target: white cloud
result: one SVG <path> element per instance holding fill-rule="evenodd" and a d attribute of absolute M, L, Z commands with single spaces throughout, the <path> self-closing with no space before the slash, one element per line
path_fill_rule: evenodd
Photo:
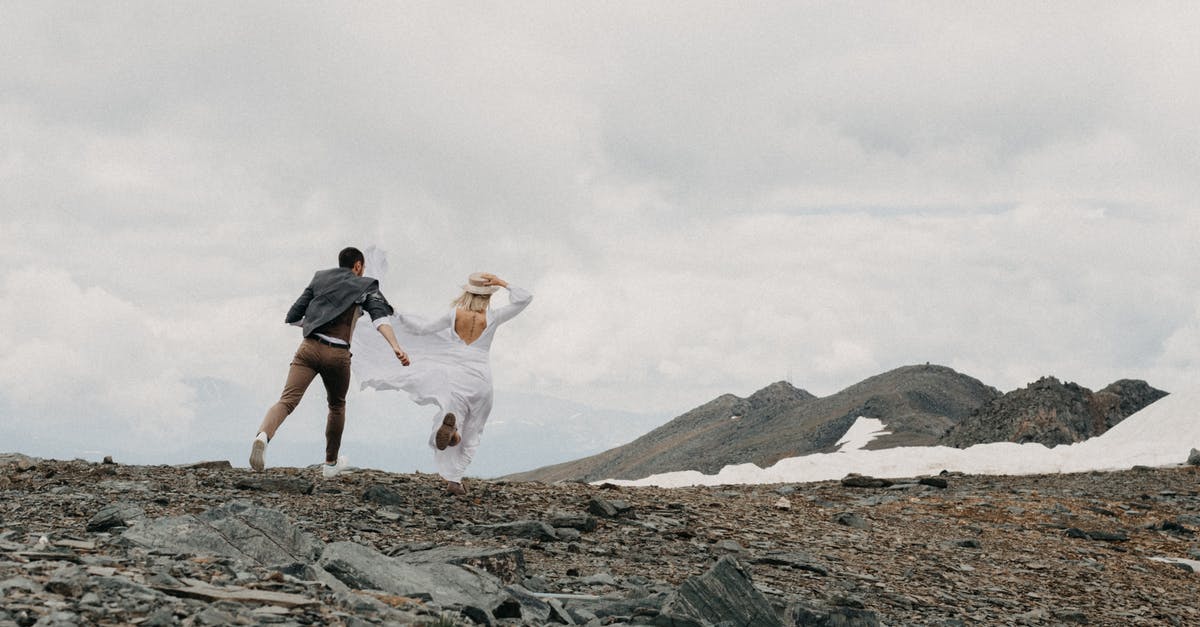
<path fill-rule="evenodd" d="M 467 272 L 488 269 L 535 291 L 535 303 L 499 336 L 495 358 L 497 384 L 611 406 L 680 412 L 726 391 L 744 394 L 785 376 L 816 393 L 829 393 L 888 367 L 931 360 L 1008 389 L 1049 373 L 1095 387 L 1128 375 L 1165 387 L 1191 379 L 1198 360 L 1195 198 L 1200 198 L 1200 132 L 1193 119 L 1200 102 L 1200 55 L 1194 54 L 1200 8 L 1016 2 L 990 8 L 947 3 L 895 6 L 812 3 L 741 6 L 690 3 L 627 5 L 368 6 L 334 14 L 303 6 L 227 5 L 216 11 L 167 4 L 122 11 L 40 3 L 8 7 L 0 35 L 0 250 L 7 363 L 33 364 L 0 376 L 1 393 L 27 404 L 92 402 L 131 415 L 186 419 L 184 380 L 208 376 L 238 381 L 274 400 L 296 337 L 280 318 L 315 270 L 330 265 L 342 245 L 379 243 L 393 259 L 384 289 L 396 306 L 428 314 L 444 308 Z M 49 302 L 70 307 L 77 335 L 30 313 L 49 311 Z M 55 372 L 72 393 L 53 394 Z"/>
<path fill-rule="evenodd" d="M 1119 377 L 1182 379 L 1184 370 L 1168 375 L 1157 367 L 1159 346 L 1168 341 L 1182 354 L 1195 355 L 1182 339 L 1193 322 L 1198 253 L 1185 245 L 1179 222 L 1114 215 L 1089 207 L 1022 206 L 1007 212 L 960 215 L 769 215 L 724 218 L 711 225 L 631 235 L 587 269 L 547 277 L 535 287 L 543 295 L 513 332 L 522 337 L 514 349 L 526 354 L 510 366 L 529 373 L 521 380 L 571 388 L 592 401 L 654 403 L 683 408 L 729 390 L 743 394 L 791 374 L 795 383 L 822 395 L 888 368 L 927 361 L 950 364 L 1003 389 L 1013 389 L 1043 374 L 1054 374 L 1098 388 Z"/>
<path fill-rule="evenodd" d="M 0 289 L 0 325 L 10 330 L 0 341 L 0 394 L 18 407 L 38 417 L 38 429 L 53 427 L 63 428 L 94 415 L 116 415 L 122 423 L 114 428 L 138 430 L 138 435 L 161 435 L 191 418 L 186 406 L 193 391 L 180 381 L 181 374 L 169 344 L 154 332 L 155 320 L 132 304 L 118 299 L 101 288 L 82 288 L 63 272 L 30 267 L 5 273 Z"/>

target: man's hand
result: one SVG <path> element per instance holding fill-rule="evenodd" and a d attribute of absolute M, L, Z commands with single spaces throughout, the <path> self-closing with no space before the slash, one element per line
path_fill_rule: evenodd
<path fill-rule="evenodd" d="M 392 328 L 390 324 L 382 323 L 377 326 L 377 330 L 382 334 L 389 344 L 398 360 L 405 366 L 410 366 L 410 361 L 406 353 L 399 344 Z"/>
<path fill-rule="evenodd" d="M 391 347 L 397 359 L 399 359 L 403 366 L 409 366 L 411 362 L 408 356 L 404 350 L 400 346 L 396 345 Z"/>

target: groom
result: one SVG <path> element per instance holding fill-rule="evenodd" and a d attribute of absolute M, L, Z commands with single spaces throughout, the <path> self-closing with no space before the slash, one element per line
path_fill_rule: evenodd
<path fill-rule="evenodd" d="M 263 471 L 266 446 L 284 420 L 295 408 L 314 378 L 319 375 L 325 387 L 329 409 L 326 428 L 326 455 L 321 474 L 326 478 L 334 477 L 345 468 L 345 459 L 338 457 L 345 419 L 345 400 L 350 378 L 350 339 L 361 310 L 365 310 L 402 364 L 409 366 L 409 358 L 399 344 L 388 321 L 393 309 L 380 291 L 377 279 L 363 277 L 365 258 L 357 248 L 347 247 L 340 252 L 338 258 L 339 267 L 316 272 L 309 284 L 287 313 L 285 322 L 302 327 L 304 338 L 292 360 L 280 400 L 268 410 L 253 441 L 249 464 L 256 471 Z"/>

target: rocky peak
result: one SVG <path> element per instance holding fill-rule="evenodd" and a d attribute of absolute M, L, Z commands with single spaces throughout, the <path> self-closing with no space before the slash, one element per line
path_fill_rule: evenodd
<path fill-rule="evenodd" d="M 1129 416 L 1165 396 L 1169 393 L 1150 386 L 1145 380 L 1121 379 L 1114 382 L 1097 392 L 1097 395 L 1108 394 L 1116 396 L 1119 400 L 1119 411 L 1125 416 Z"/>
<path fill-rule="evenodd" d="M 1036 442 L 1049 447 L 1081 441 L 1101 434 L 1124 419 L 1167 394 L 1141 381 L 1131 380 L 1117 381 L 1096 393 L 1073 382 L 1063 382 L 1052 376 L 1044 376 L 1022 388 L 1008 393 L 985 404 L 961 422 L 948 430 L 941 443 L 958 447 L 965 447 L 984 442 L 1009 441 L 1021 443 Z"/>
<path fill-rule="evenodd" d="M 741 399 L 736 408 L 742 414 L 759 411 L 768 410 L 772 408 L 781 408 L 817 398 L 807 391 L 797 388 L 785 381 L 777 381 L 755 392 L 745 399 Z"/>

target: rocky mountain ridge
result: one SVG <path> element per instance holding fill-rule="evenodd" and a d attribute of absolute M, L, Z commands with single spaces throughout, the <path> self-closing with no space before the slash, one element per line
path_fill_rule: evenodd
<path fill-rule="evenodd" d="M 175 467 L 46 460 L 0 454 L 0 626 L 100 624 L 177 625 L 474 625 L 937 625 L 999 624 L 1187 625 L 1200 623 L 1200 543 L 1200 468 L 1194 466 L 1101 473 L 991 477 L 950 474 L 893 481 L 857 476 L 812 484 L 669 489 L 470 480 L 468 498 L 447 498 L 436 477 L 363 470 L 322 482 L 316 469 L 272 468 L 257 474 L 218 461 Z"/>
<path fill-rule="evenodd" d="M 728 393 L 680 416 L 629 443 L 586 458 L 509 475 L 508 479 L 542 481 L 632 479 L 679 470 L 697 470 L 710 475 L 731 464 L 752 463 L 765 468 L 783 458 L 830 451 L 858 417 L 880 419 L 889 433 L 868 443 L 868 450 L 910 446 L 947 445 L 961 447 L 996 441 L 1039 442 L 1048 446 L 1079 441 L 1099 434 L 1166 394 L 1142 381 L 1122 379 L 1095 393 L 1080 386 L 1045 377 L 1027 387 L 1004 394 L 994 388 L 944 366 L 927 364 L 902 367 L 867 379 L 823 399 L 783 382 L 776 382 L 743 399 Z"/>
<path fill-rule="evenodd" d="M 751 463 L 766 467 L 785 457 L 830 451 L 859 416 L 883 419 L 891 433 L 871 443 L 872 448 L 932 444 L 938 441 L 952 425 L 1001 393 L 977 380 L 946 367 L 928 364 L 898 368 L 868 379 L 822 399 L 782 381 L 774 383 L 744 399 L 728 394 L 687 412 L 630 443 L 586 458 L 506 476 L 510 479 L 550 481 L 572 480 L 633 479 L 674 470 L 697 470 L 712 474 L 728 464 Z"/>
<path fill-rule="evenodd" d="M 1095 392 L 1071 382 L 1064 383 L 1053 377 L 1044 377 L 1024 387 L 991 400 L 948 430 L 940 443 L 961 448 L 984 442 L 1010 441 L 1020 443 L 1036 442 L 1049 447 L 1077 442 L 1102 434 L 1122 420 L 1166 395 L 1164 391 L 1153 388 L 1144 381 L 1123 379 Z"/>

